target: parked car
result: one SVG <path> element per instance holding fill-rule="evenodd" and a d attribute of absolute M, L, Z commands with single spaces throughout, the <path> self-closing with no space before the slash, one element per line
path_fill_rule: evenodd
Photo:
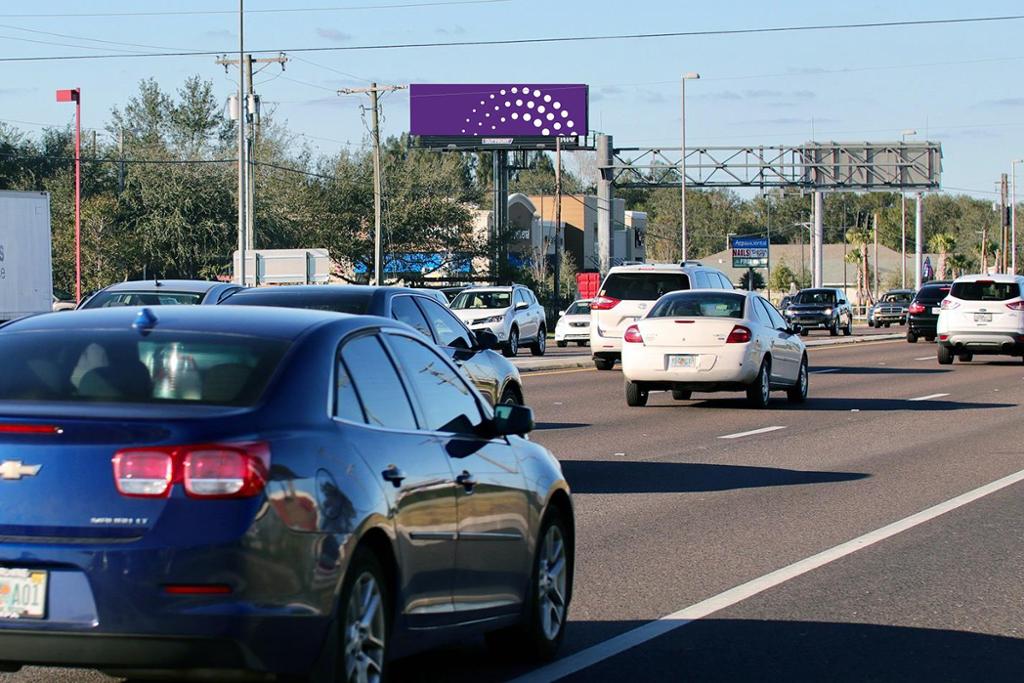
<path fill-rule="evenodd" d="M 906 338 L 909 343 L 915 343 L 923 336 L 927 342 L 935 341 L 938 317 L 940 312 L 939 303 L 948 295 L 953 281 L 932 281 L 922 286 L 916 294 L 908 309 L 908 325 Z"/>
<path fill-rule="evenodd" d="M 627 328 L 623 337 L 622 370 L 625 380 L 626 401 L 629 406 L 645 406 L 651 390 L 671 390 L 674 400 L 689 400 L 692 392 L 745 391 L 749 402 L 758 407 L 768 406 L 771 390 L 785 390 L 791 402 L 804 402 L 808 391 L 808 363 L 806 350 L 797 328 L 792 328 L 769 302 L 753 292 L 710 290 L 693 290 L 667 294 L 660 298 L 644 317 Z"/>
<path fill-rule="evenodd" d="M 971 275 L 958 278 L 953 283 L 948 295 L 941 302 L 937 325 L 938 344 L 937 351 L 938 363 L 944 365 L 952 364 L 955 356 L 966 362 L 971 361 L 975 354 L 1020 356 L 1024 359 L 1024 276 L 1001 275 Z"/>
<path fill-rule="evenodd" d="M 473 331 L 487 330 L 494 334 L 502 345 L 504 354 L 508 357 L 516 356 L 522 346 L 528 346 L 533 356 L 543 356 L 546 350 L 546 313 L 531 290 L 522 285 L 471 287 L 460 292 L 451 302 L 451 310 Z"/>
<path fill-rule="evenodd" d="M 893 324 L 905 325 L 907 320 L 909 306 L 914 296 L 914 291 L 907 289 L 898 289 L 885 292 L 874 305 L 869 308 L 867 316 L 867 323 L 869 327 L 889 327 Z"/>
<path fill-rule="evenodd" d="M 779 306 L 779 310 L 784 310 L 791 304 L 792 300 L 795 295 L 786 295 L 781 298 Z"/>
<path fill-rule="evenodd" d="M 440 346 L 492 405 L 502 403 L 523 404 L 523 387 L 519 371 L 514 365 L 492 349 L 500 348 L 498 340 L 487 330 L 472 332 L 434 297 L 419 290 L 395 287 L 376 287 L 357 285 L 296 285 L 241 290 L 224 300 L 223 305 L 271 306 L 325 310 L 342 313 L 375 315 L 405 322 Z"/>
<path fill-rule="evenodd" d="M 21 665 L 83 666 L 129 676 L 153 674 L 152 669 L 204 673 L 206 680 L 236 680 L 235 671 L 296 677 L 362 671 L 361 680 L 381 680 L 389 659 L 469 635 L 506 628 L 517 632 L 517 656 L 551 657 L 562 640 L 573 589 L 574 525 L 570 492 L 557 461 L 545 448 L 522 437 L 533 428 L 532 412 L 523 406 L 489 406 L 443 353 L 408 326 L 385 318 L 269 308 L 175 306 L 42 315 L 11 322 L 0 337 L 0 454 L 4 474 L 0 526 L 0 661 L 8 671 Z"/>
<path fill-rule="evenodd" d="M 565 311 L 561 311 L 555 329 L 555 340 L 558 347 L 566 347 L 569 342 L 574 342 L 579 346 L 589 345 L 590 337 L 589 331 L 591 316 L 590 299 L 580 299 L 572 303 Z"/>
<path fill-rule="evenodd" d="M 212 281 L 190 280 L 146 280 L 120 282 L 101 289 L 82 301 L 78 308 L 87 309 L 120 306 L 193 305 L 207 305 L 216 304 L 242 287 L 237 284 Z"/>
<path fill-rule="evenodd" d="M 432 298 L 446 307 L 450 305 L 450 301 L 447 295 L 441 289 L 419 288 L 415 288 L 415 291 L 424 295 Z"/>
<path fill-rule="evenodd" d="M 733 286 L 725 274 L 714 268 L 705 267 L 698 262 L 688 261 L 681 264 L 636 264 L 613 267 L 603 281 L 597 296 L 591 302 L 590 344 L 595 367 L 599 370 L 612 370 L 616 361 L 620 359 L 623 346 L 623 334 L 628 327 L 644 316 L 658 299 L 668 292 L 707 288 L 732 290 Z"/>
<path fill-rule="evenodd" d="M 60 290 L 54 290 L 52 307 L 52 311 L 63 311 L 74 310 L 77 308 L 77 304 L 71 294 Z"/>
<path fill-rule="evenodd" d="M 831 288 L 810 288 L 799 291 L 785 310 L 784 315 L 788 323 L 799 325 L 803 336 L 807 336 L 810 329 L 828 329 L 831 336 L 837 336 L 841 330 L 844 335 L 848 336 L 852 334 L 853 322 L 853 312 L 842 290 Z"/>

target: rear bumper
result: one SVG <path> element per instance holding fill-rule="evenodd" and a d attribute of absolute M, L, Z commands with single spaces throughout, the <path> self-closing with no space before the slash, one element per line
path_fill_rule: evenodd
<path fill-rule="evenodd" d="M 1018 333 L 989 331 L 983 332 L 974 330 L 965 332 L 943 332 L 939 338 L 939 344 L 951 349 L 955 352 L 967 352 L 975 354 L 1004 355 L 1010 355 L 1017 356 L 1024 355 L 1024 335 Z"/>
<path fill-rule="evenodd" d="M 720 386 L 735 387 L 753 383 L 759 372 L 762 354 L 749 345 L 732 344 L 719 347 L 697 348 L 666 348 L 648 347 L 638 344 L 626 344 L 622 354 L 622 371 L 625 378 L 631 381 L 668 385 L 707 386 Z M 699 365 L 695 368 L 669 370 L 666 356 L 676 354 L 699 355 Z"/>
<path fill-rule="evenodd" d="M 931 336 L 936 333 L 937 325 L 937 317 L 933 318 L 916 318 L 912 316 L 908 319 L 908 329 L 915 334 L 919 336 Z"/>

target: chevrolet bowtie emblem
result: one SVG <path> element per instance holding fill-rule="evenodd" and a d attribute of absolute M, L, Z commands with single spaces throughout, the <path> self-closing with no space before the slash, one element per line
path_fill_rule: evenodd
<path fill-rule="evenodd" d="M 30 476 L 35 476 L 41 468 L 41 465 L 26 465 L 19 461 L 8 460 L 4 461 L 0 465 L 0 479 L 7 480 L 19 480 L 23 477 Z"/>

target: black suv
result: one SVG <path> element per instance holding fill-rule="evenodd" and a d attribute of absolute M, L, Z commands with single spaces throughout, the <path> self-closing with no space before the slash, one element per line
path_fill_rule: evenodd
<path fill-rule="evenodd" d="M 935 341 L 940 302 L 950 293 L 952 281 L 933 281 L 922 285 L 908 308 L 908 328 L 906 338 L 909 343 L 916 343 L 920 337 L 924 337 L 926 341 L 931 342 Z"/>
<path fill-rule="evenodd" d="M 806 336 L 810 329 L 828 329 L 832 336 L 837 336 L 840 330 L 847 336 L 852 335 L 853 317 L 852 310 L 842 290 L 831 288 L 814 288 L 802 290 L 795 295 L 783 311 L 788 323 L 801 326 L 801 334 Z"/>

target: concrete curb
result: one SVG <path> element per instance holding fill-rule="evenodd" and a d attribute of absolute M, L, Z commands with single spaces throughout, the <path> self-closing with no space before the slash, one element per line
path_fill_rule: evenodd
<path fill-rule="evenodd" d="M 522 374 L 535 372 L 567 370 L 593 367 L 593 362 L 590 356 L 561 359 L 556 357 L 535 359 L 531 358 L 514 359 L 513 363 Z M 882 341 L 891 341 L 905 338 L 905 333 L 895 334 L 885 334 L 819 339 L 814 339 L 804 342 L 808 348 L 815 348 L 850 345 L 869 342 Z"/>

